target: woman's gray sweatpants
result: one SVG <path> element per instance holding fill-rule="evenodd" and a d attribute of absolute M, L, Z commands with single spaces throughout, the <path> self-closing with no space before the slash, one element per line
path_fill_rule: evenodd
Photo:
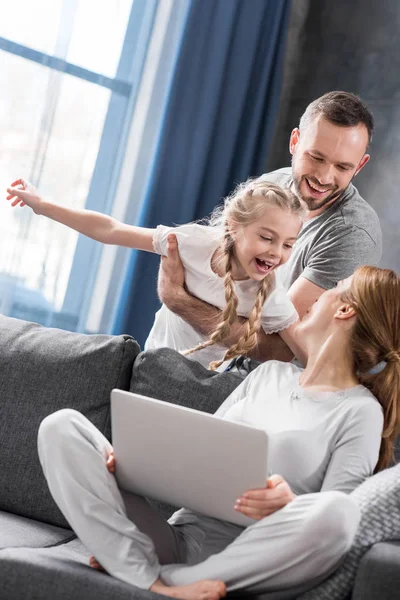
<path fill-rule="evenodd" d="M 149 588 L 158 578 L 168 585 L 184 585 L 204 579 L 221 580 L 225 582 L 228 591 L 242 589 L 261 592 L 287 589 L 304 584 L 309 587 L 333 570 L 350 547 L 359 521 L 359 510 L 349 497 L 340 492 L 326 492 L 299 496 L 283 508 L 246 528 L 205 517 L 198 518 L 194 515 L 193 523 L 173 526 L 167 522 L 144 498 L 119 491 L 113 474 L 109 473 L 105 465 L 111 445 L 92 423 L 77 411 L 66 409 L 52 414 L 43 421 L 39 430 L 38 444 L 40 460 L 52 495 L 76 534 L 107 572 L 119 579 L 142 588 Z"/>

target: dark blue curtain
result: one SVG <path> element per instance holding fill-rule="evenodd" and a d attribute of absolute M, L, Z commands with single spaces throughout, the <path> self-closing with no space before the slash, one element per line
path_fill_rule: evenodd
<path fill-rule="evenodd" d="M 232 190 L 236 183 L 263 172 L 277 114 L 290 0 L 192 0 L 174 75 L 151 178 L 138 224 L 147 227 L 189 222 L 205 216 Z M 143 345 L 159 305 L 156 293 L 156 284 L 159 256 L 133 251 L 114 326 L 114 333 L 130 333 Z"/>

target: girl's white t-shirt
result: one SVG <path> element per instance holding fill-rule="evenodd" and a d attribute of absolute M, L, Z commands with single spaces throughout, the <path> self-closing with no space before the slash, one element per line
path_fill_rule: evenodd
<path fill-rule="evenodd" d="M 221 232 L 218 228 L 197 224 L 188 224 L 177 227 L 158 226 L 153 238 L 154 251 L 161 255 L 167 255 L 167 236 L 173 232 L 177 237 L 179 253 L 185 269 L 185 281 L 188 291 L 194 296 L 220 309 L 226 305 L 223 279 L 212 270 L 211 260 L 221 240 Z M 156 313 L 155 321 L 145 344 L 145 350 L 167 347 L 182 351 L 192 348 L 208 339 L 197 331 L 188 323 L 164 306 Z M 266 333 L 278 332 L 292 325 L 298 318 L 297 313 L 278 277 L 275 276 L 275 286 L 265 302 L 262 310 L 261 325 Z M 259 282 L 250 279 L 233 282 L 238 299 L 237 314 L 248 318 L 256 298 Z M 214 345 L 189 355 L 188 358 L 198 361 L 207 368 L 212 360 L 222 360 L 227 348 L 220 345 Z"/>

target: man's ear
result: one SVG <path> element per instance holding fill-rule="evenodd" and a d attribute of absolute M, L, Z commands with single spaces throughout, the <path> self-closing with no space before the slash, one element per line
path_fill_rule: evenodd
<path fill-rule="evenodd" d="M 370 159 L 370 155 L 369 154 L 365 154 L 361 160 L 355 172 L 354 177 L 359 173 L 364 166 L 368 163 Z"/>
<path fill-rule="evenodd" d="M 342 304 L 336 311 L 334 317 L 341 320 L 345 320 L 350 319 L 354 317 L 356 317 L 356 313 L 354 309 L 351 305 L 347 304 Z"/>
<path fill-rule="evenodd" d="M 294 128 L 292 131 L 290 136 L 289 147 L 290 154 L 293 155 L 296 147 L 299 142 L 300 138 L 300 131 L 298 128 Z"/>

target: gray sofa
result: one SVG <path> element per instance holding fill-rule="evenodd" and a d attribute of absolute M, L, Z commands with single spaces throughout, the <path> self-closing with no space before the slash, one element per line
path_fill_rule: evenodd
<path fill-rule="evenodd" d="M 130 336 L 85 335 L 47 328 L 31 323 L 0 316 L 0 391 L 1 409 L 0 432 L 0 600 L 68 600 L 72 599 L 121 600 L 156 600 L 162 596 L 133 587 L 88 567 L 89 553 L 76 538 L 50 496 L 37 457 L 36 440 L 39 423 L 47 415 L 63 407 L 75 408 L 87 416 L 106 436 L 110 436 L 109 394 L 112 388 L 129 389 L 168 401 L 197 407 L 212 413 L 241 380 L 239 375 L 213 374 L 167 349 L 139 354 L 140 348 Z M 365 556 L 359 569 L 352 600 L 390 600 L 400 596 L 400 541 L 375 545 Z M 274 600 L 294 598 L 299 594 L 295 589 L 261 596 L 235 595 L 243 599 Z M 171 508 L 157 505 L 166 515 Z"/>

